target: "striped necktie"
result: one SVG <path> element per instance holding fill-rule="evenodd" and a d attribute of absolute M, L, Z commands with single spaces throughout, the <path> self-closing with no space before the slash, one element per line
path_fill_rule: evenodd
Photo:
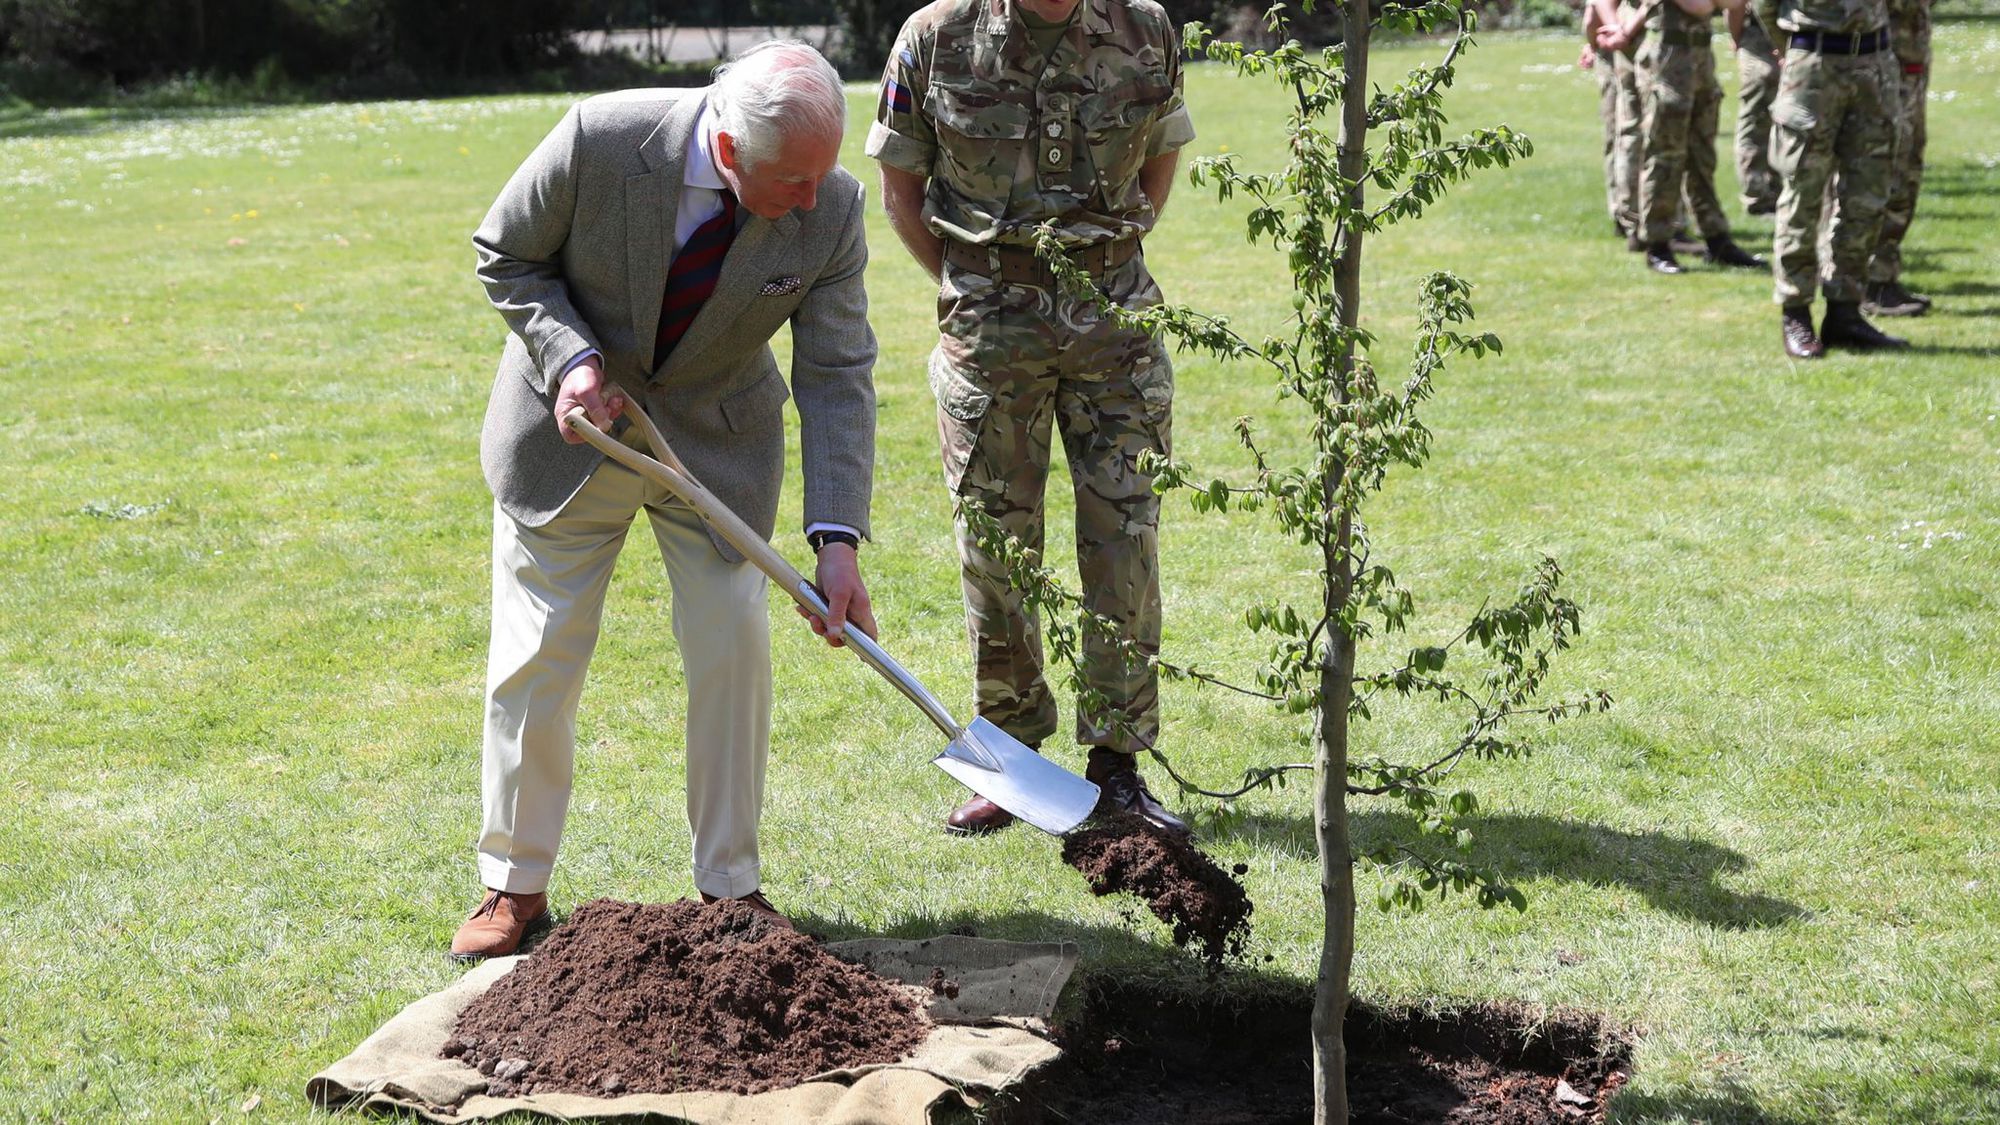
<path fill-rule="evenodd" d="M 684 335 L 715 288 L 727 253 L 735 234 L 736 200 L 732 192 L 722 190 L 722 211 L 697 227 L 672 261 L 668 273 L 656 338 L 655 363 L 664 361 Z"/>

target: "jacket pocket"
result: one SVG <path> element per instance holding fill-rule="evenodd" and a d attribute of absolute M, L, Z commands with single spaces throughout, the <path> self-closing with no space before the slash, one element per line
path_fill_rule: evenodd
<path fill-rule="evenodd" d="M 736 433 L 744 433 L 763 428 L 790 397 L 790 391 L 782 376 L 775 371 L 770 371 L 762 378 L 746 387 L 731 394 L 721 401 L 720 410 L 730 430 Z"/>

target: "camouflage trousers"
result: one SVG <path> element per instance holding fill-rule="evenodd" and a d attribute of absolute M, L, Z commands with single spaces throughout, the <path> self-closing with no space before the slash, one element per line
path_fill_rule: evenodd
<path fill-rule="evenodd" d="M 1780 186 L 1770 161 L 1772 123 L 1771 110 L 1779 88 L 1778 59 L 1766 36 L 1762 34 L 1754 20 L 1746 22 L 1742 45 L 1737 54 L 1739 86 L 1738 93 L 1739 108 L 1735 126 L 1735 161 L 1742 202 L 1748 208 L 1774 204 Z"/>
<path fill-rule="evenodd" d="M 1901 66 L 1896 155 L 1877 240 L 1867 268 L 1866 280 L 1874 284 L 1898 281 L 1902 271 L 1901 245 L 1912 222 L 1921 185 L 1924 150 L 1927 142 L 1926 107 L 1928 84 L 1928 63 L 1915 74 Z"/>
<path fill-rule="evenodd" d="M 1165 348 L 1145 334 L 1117 328 L 1089 304 L 1041 287 L 1006 283 L 946 263 L 939 297 L 940 341 L 931 359 L 930 377 L 937 404 L 945 483 L 964 509 L 978 509 L 1038 554 L 1043 546 L 1052 429 L 1060 431 L 1074 493 L 1076 550 L 1085 610 L 1111 620 L 1142 657 L 1129 661 L 1119 646 L 1086 631 L 1082 648 L 1084 676 L 1105 706 L 1078 710 L 1077 742 L 1134 752 L 1151 745 L 1158 731 L 1158 674 L 1142 659 L 1157 652 L 1162 628 L 1157 556 L 1158 499 L 1137 461 L 1150 448 L 1168 452 L 1173 378 Z M 975 656 L 975 712 L 1031 745 L 1056 734 L 1057 705 L 1045 678 L 1041 626 L 1001 564 L 983 549 L 961 513 L 957 528 L 968 629 Z M 1128 308 L 1154 305 L 1161 298 L 1139 255 L 1106 273 L 1103 287 Z"/>
<path fill-rule="evenodd" d="M 1639 206 L 1642 238 L 1648 243 L 1667 242 L 1674 234 L 1676 214 L 1684 197 L 1697 234 L 1707 239 L 1728 233 L 1729 226 L 1715 189 L 1716 141 L 1721 95 L 1710 46 L 1669 44 L 1655 34 L 1641 48 L 1637 57 L 1642 105 L 1641 128 L 1644 157 L 1639 182 Z"/>
<path fill-rule="evenodd" d="M 1782 177 L 1774 237 L 1775 300 L 1782 306 L 1810 305 L 1824 265 L 1826 300 L 1858 303 L 1887 202 L 1896 151 L 1896 121 L 1900 99 L 1894 57 L 1885 51 L 1859 56 L 1823 54 L 1792 47 L 1784 58 L 1779 96 L 1773 107 L 1773 165 Z M 1824 263 L 1817 240 L 1829 181 L 1836 181 Z"/>
<path fill-rule="evenodd" d="M 1632 233 L 1636 222 L 1636 162 L 1633 158 L 1638 142 L 1638 124 L 1636 112 L 1630 115 L 1629 123 L 1620 113 L 1622 93 L 1617 53 L 1598 49 L 1594 68 L 1599 90 L 1599 111 L 1603 132 L 1603 161 L 1608 212 L 1615 226 L 1622 232 Z"/>
<path fill-rule="evenodd" d="M 1639 178 L 1643 163 L 1643 148 L 1641 142 L 1641 121 L 1642 107 L 1637 66 L 1624 52 L 1613 52 L 1611 76 L 1613 83 L 1615 141 L 1609 173 L 1615 184 L 1608 190 L 1615 191 L 1618 197 L 1614 219 L 1628 235 L 1636 236 L 1641 233 L 1639 210 Z"/>

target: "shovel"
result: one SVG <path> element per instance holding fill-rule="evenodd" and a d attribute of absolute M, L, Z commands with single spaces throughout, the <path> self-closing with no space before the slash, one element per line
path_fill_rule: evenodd
<path fill-rule="evenodd" d="M 1088 817 L 1098 801 L 1098 786 L 1043 757 L 981 717 L 961 726 L 935 696 L 858 627 L 845 630 L 844 644 L 906 696 L 951 740 L 932 762 L 969 789 L 1022 820 L 1052 835 L 1064 835 Z M 800 605 L 825 621 L 831 612 L 819 590 L 696 479 L 672 451 L 654 422 L 636 402 L 624 413 L 639 428 L 654 456 L 646 456 L 594 426 L 580 407 L 566 415 L 567 424 L 607 457 L 662 485 L 692 508 L 721 536 Z"/>

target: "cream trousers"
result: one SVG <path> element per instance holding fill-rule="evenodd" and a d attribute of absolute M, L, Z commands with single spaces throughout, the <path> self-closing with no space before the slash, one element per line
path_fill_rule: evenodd
<path fill-rule="evenodd" d="M 478 864 L 484 886 L 509 892 L 534 893 L 546 890 L 563 831 L 572 786 L 576 714 L 616 558 L 637 512 L 646 511 L 672 587 L 672 627 L 681 652 L 687 687 L 687 812 L 692 833 L 695 887 L 720 898 L 746 895 L 760 887 L 758 839 L 771 721 L 772 683 L 765 577 L 750 564 L 729 564 L 717 553 L 698 516 L 659 485 L 606 461 L 552 521 L 540 528 L 523 527 L 495 506 L 492 621 L 483 752 L 483 818 Z"/>

